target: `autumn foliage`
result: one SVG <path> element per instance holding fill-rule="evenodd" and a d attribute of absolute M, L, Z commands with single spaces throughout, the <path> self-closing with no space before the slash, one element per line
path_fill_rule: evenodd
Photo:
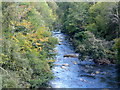
<path fill-rule="evenodd" d="M 38 3 L 22 3 L 4 2 L 2 6 L 3 18 L 3 38 L 1 39 L 0 40 L 2 40 L 2 53 L 0 53 L 0 57 L 3 57 L 0 61 L 0 67 L 2 68 L 2 72 L 7 73 L 2 75 L 3 77 L 3 87 L 8 88 L 30 88 L 43 87 L 47 87 L 46 82 L 53 78 L 52 73 L 50 69 L 50 64 L 48 61 L 52 59 L 54 55 L 50 54 L 54 48 L 56 43 L 57 43 L 57 40 L 51 36 L 51 32 L 49 30 L 53 28 L 52 24 L 55 20 L 55 15 L 53 15 L 52 8 L 50 8 L 46 2 Z M 46 13 L 48 13 L 47 17 L 43 17 L 46 10 L 49 11 Z M 45 5 L 48 7 L 40 7 L 43 6 Z M 47 20 L 51 21 L 50 24 Z"/>

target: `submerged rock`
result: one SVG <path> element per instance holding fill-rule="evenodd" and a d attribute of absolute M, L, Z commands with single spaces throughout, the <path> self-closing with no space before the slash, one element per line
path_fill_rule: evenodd
<path fill-rule="evenodd" d="M 77 62 L 75 61 L 71 61 L 74 63 L 72 64 L 77 64 Z"/>
<path fill-rule="evenodd" d="M 91 74 L 84 74 L 79 76 L 84 77 L 94 78 L 95 79 L 96 78 L 94 73 L 94 76 L 93 73 Z"/>
<path fill-rule="evenodd" d="M 87 80 L 80 78 L 80 81 L 85 82 L 87 82 Z"/>
<path fill-rule="evenodd" d="M 59 43 L 59 45 L 62 45 L 62 43 Z"/>

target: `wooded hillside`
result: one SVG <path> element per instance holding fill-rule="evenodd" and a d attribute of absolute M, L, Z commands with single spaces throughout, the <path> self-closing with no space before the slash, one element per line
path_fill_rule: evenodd
<path fill-rule="evenodd" d="M 51 31 L 56 29 L 57 30 L 59 29 L 63 33 L 68 34 L 70 40 L 74 46 L 75 51 L 79 54 L 79 59 L 84 60 L 89 57 L 89 58 L 98 63 L 102 61 L 106 64 L 114 63 L 115 64 L 120 64 L 120 3 L 114 2 L 94 2 L 96 3 L 91 2 L 87 3 L 87 2 L 34 2 L 2 2 L 2 8 L 1 6 L 2 16 L 2 30 L 0 33 L 0 71 L 0 75 L 2 75 L 2 88 L 29 88 L 48 87 L 47 82 L 51 80 L 54 77 L 51 70 L 52 64 L 51 62 L 55 61 L 53 58 L 55 57 L 54 50 L 55 46 L 58 42 L 56 38 L 52 36 Z"/>
<path fill-rule="evenodd" d="M 58 14 L 62 25 L 62 32 L 63 32 L 69 35 L 71 39 L 70 39 L 73 43 L 75 47 L 76 52 L 79 52 L 81 56 L 80 55 L 80 59 L 84 60 L 87 57 L 93 58 L 95 60 L 99 59 L 101 60 L 106 59 L 112 62 L 113 63 L 119 63 L 120 50 L 120 37 L 119 39 L 120 31 L 120 3 L 111 2 L 100 2 L 92 3 L 82 2 L 84 3 L 78 2 L 72 2 L 66 3 L 62 2 L 64 3 L 58 3 L 59 8 L 58 12 L 62 12 Z"/>
<path fill-rule="evenodd" d="M 50 69 L 51 64 L 48 62 L 53 59 L 54 54 L 52 54 L 52 52 L 58 39 L 52 38 L 50 30 L 54 29 L 53 24 L 54 23 L 57 17 L 55 12 L 56 8 L 57 8 L 55 3 L 40 2 L 36 3 L 30 2 L 32 3 L 15 2 L 17 3 L 11 2 L 3 2 L 2 5 L 2 14 L 3 18 L 2 27 L 2 38 L 0 39 L 2 42 L 2 53 L 0 53 L 0 57 L 2 57 L 0 61 L 0 68 L 2 71 L 3 87 L 12 88 L 10 87 L 17 88 L 27 88 L 32 87 L 30 88 L 41 87 L 45 87 L 47 81 L 53 78 L 52 73 Z"/>

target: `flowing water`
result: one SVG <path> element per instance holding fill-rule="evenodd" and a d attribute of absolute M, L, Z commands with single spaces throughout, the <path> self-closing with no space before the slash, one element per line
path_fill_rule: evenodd
<path fill-rule="evenodd" d="M 84 61 L 81 61 L 77 58 L 79 57 L 64 57 L 64 55 L 72 54 L 77 56 L 78 54 L 74 52 L 73 46 L 70 43 L 67 39 L 66 35 L 60 32 L 53 32 L 53 37 L 54 37 L 58 38 L 59 44 L 56 45 L 55 51 L 57 54 L 55 58 L 56 60 L 52 69 L 53 72 L 55 77 L 54 79 L 50 81 L 50 86 L 51 84 L 52 88 L 115 88 L 117 87 L 116 80 L 116 72 L 115 65 L 106 65 L 108 66 L 98 65 L 94 64 L 92 60 L 89 59 Z"/>

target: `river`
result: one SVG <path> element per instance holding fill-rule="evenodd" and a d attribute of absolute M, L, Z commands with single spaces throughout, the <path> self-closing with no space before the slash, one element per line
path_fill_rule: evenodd
<path fill-rule="evenodd" d="M 117 78 L 115 65 L 98 65 L 94 64 L 92 60 L 90 59 L 83 61 L 81 61 L 77 58 L 79 57 L 64 57 L 64 55 L 72 54 L 77 56 L 78 54 L 74 51 L 73 47 L 67 38 L 66 35 L 60 32 L 53 32 L 53 37 L 54 37 L 58 38 L 59 44 L 56 45 L 55 51 L 57 54 L 55 58 L 57 60 L 53 63 L 54 65 L 52 69 L 53 74 L 55 77 L 54 79 L 50 81 L 50 86 L 51 84 L 52 88 L 116 88 L 117 86 L 116 80 Z"/>

